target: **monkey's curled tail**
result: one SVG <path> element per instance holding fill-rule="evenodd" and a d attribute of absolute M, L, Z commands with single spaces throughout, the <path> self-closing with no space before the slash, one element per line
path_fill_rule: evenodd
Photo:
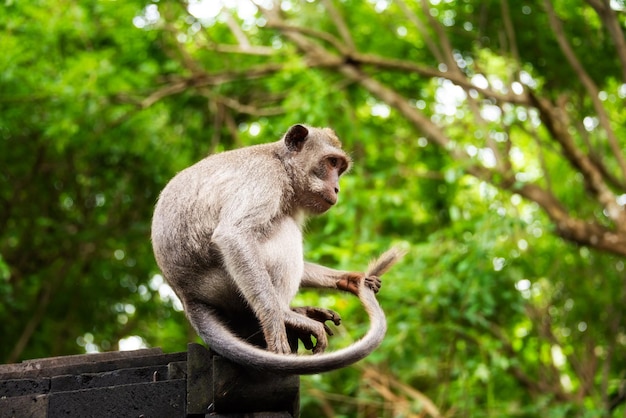
<path fill-rule="evenodd" d="M 270 352 L 251 345 L 234 335 L 218 318 L 213 311 L 205 306 L 188 307 L 188 313 L 196 318 L 194 322 L 203 328 L 197 330 L 205 342 L 210 342 L 211 348 L 223 356 L 237 363 L 262 370 L 290 374 L 312 374 L 324 372 L 347 366 L 364 358 L 380 345 L 386 332 L 387 327 L 385 315 L 380 306 L 373 291 L 362 283 L 359 290 L 359 298 L 370 319 L 370 327 L 366 334 L 359 340 L 347 347 L 333 352 L 315 355 L 287 355 Z M 380 276 L 386 272 L 405 255 L 405 251 L 394 246 L 370 264 L 366 273 L 369 276 Z"/>
<path fill-rule="evenodd" d="M 391 267 L 403 258 L 406 253 L 406 251 L 397 247 L 392 247 L 376 259 L 371 262 L 368 267 L 366 274 L 368 276 L 377 276 L 379 277 L 391 269 Z"/>

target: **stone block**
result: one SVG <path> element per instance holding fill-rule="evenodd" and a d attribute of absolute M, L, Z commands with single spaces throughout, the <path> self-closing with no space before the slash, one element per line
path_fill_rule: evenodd
<path fill-rule="evenodd" d="M 186 384 L 185 380 L 172 380 L 159 382 L 117 386 L 56 393 L 49 394 L 48 418 L 99 418 L 122 417 L 169 418 L 185 417 L 185 398 Z"/>

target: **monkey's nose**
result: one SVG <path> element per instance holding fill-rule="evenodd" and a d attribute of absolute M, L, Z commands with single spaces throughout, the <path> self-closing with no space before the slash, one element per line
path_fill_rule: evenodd
<path fill-rule="evenodd" d="M 334 189 L 336 194 L 340 193 L 338 192 L 340 191 L 338 187 L 335 187 Z"/>

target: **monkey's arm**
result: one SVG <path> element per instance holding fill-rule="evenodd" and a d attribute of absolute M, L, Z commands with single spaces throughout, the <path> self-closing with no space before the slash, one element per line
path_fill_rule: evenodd
<path fill-rule="evenodd" d="M 359 296 L 359 284 L 364 281 L 365 286 L 370 288 L 374 293 L 378 292 L 381 286 L 381 281 L 379 277 L 385 273 L 406 254 L 406 250 L 396 247 L 392 247 L 384 253 L 377 259 L 372 261 L 365 273 L 334 270 L 329 268 L 311 263 L 305 263 L 303 276 L 301 282 L 301 287 L 324 288 L 332 288 L 347 291 Z"/>
<path fill-rule="evenodd" d="M 376 293 L 380 288 L 381 281 L 377 276 L 365 277 L 365 273 L 342 271 L 333 269 L 312 263 L 305 262 L 304 267 L 304 272 L 300 283 L 300 287 L 338 289 L 352 293 L 358 296 L 361 282 L 365 279 L 365 284 Z M 331 320 L 335 325 L 339 325 L 341 321 L 340 315 L 331 310 L 309 307 L 303 307 L 299 308 L 291 308 L 295 311 L 300 313 L 323 324 L 325 330 L 329 337 L 333 335 L 332 330 L 324 323 Z M 297 333 L 297 337 L 303 342 L 306 349 L 310 349 L 313 345 L 310 333 Z"/>
<path fill-rule="evenodd" d="M 305 262 L 304 269 L 304 273 L 301 282 L 301 287 L 314 288 L 325 288 L 343 290 L 354 294 L 358 296 L 359 292 L 359 284 L 364 280 L 366 285 L 376 293 L 380 290 L 381 284 L 381 280 L 376 275 L 367 276 L 362 272 L 353 272 L 337 270 L 312 263 Z"/>

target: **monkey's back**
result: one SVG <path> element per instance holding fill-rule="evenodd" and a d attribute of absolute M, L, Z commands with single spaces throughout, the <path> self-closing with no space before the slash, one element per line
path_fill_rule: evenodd
<path fill-rule="evenodd" d="M 181 281 L 196 280 L 199 276 L 209 274 L 212 269 L 219 269 L 221 262 L 219 252 L 212 243 L 212 236 L 219 224 L 226 222 L 262 235 L 264 230 L 269 229 L 268 220 L 278 218 L 283 210 L 285 197 L 283 192 L 290 189 L 284 166 L 276 154 L 277 143 L 270 143 L 224 152 L 210 156 L 183 170 L 173 177 L 161 192 L 153 214 L 151 237 L 156 260 L 165 277 L 179 294 L 177 287 L 185 285 Z M 276 184 L 277 179 L 282 179 L 283 183 Z"/>

